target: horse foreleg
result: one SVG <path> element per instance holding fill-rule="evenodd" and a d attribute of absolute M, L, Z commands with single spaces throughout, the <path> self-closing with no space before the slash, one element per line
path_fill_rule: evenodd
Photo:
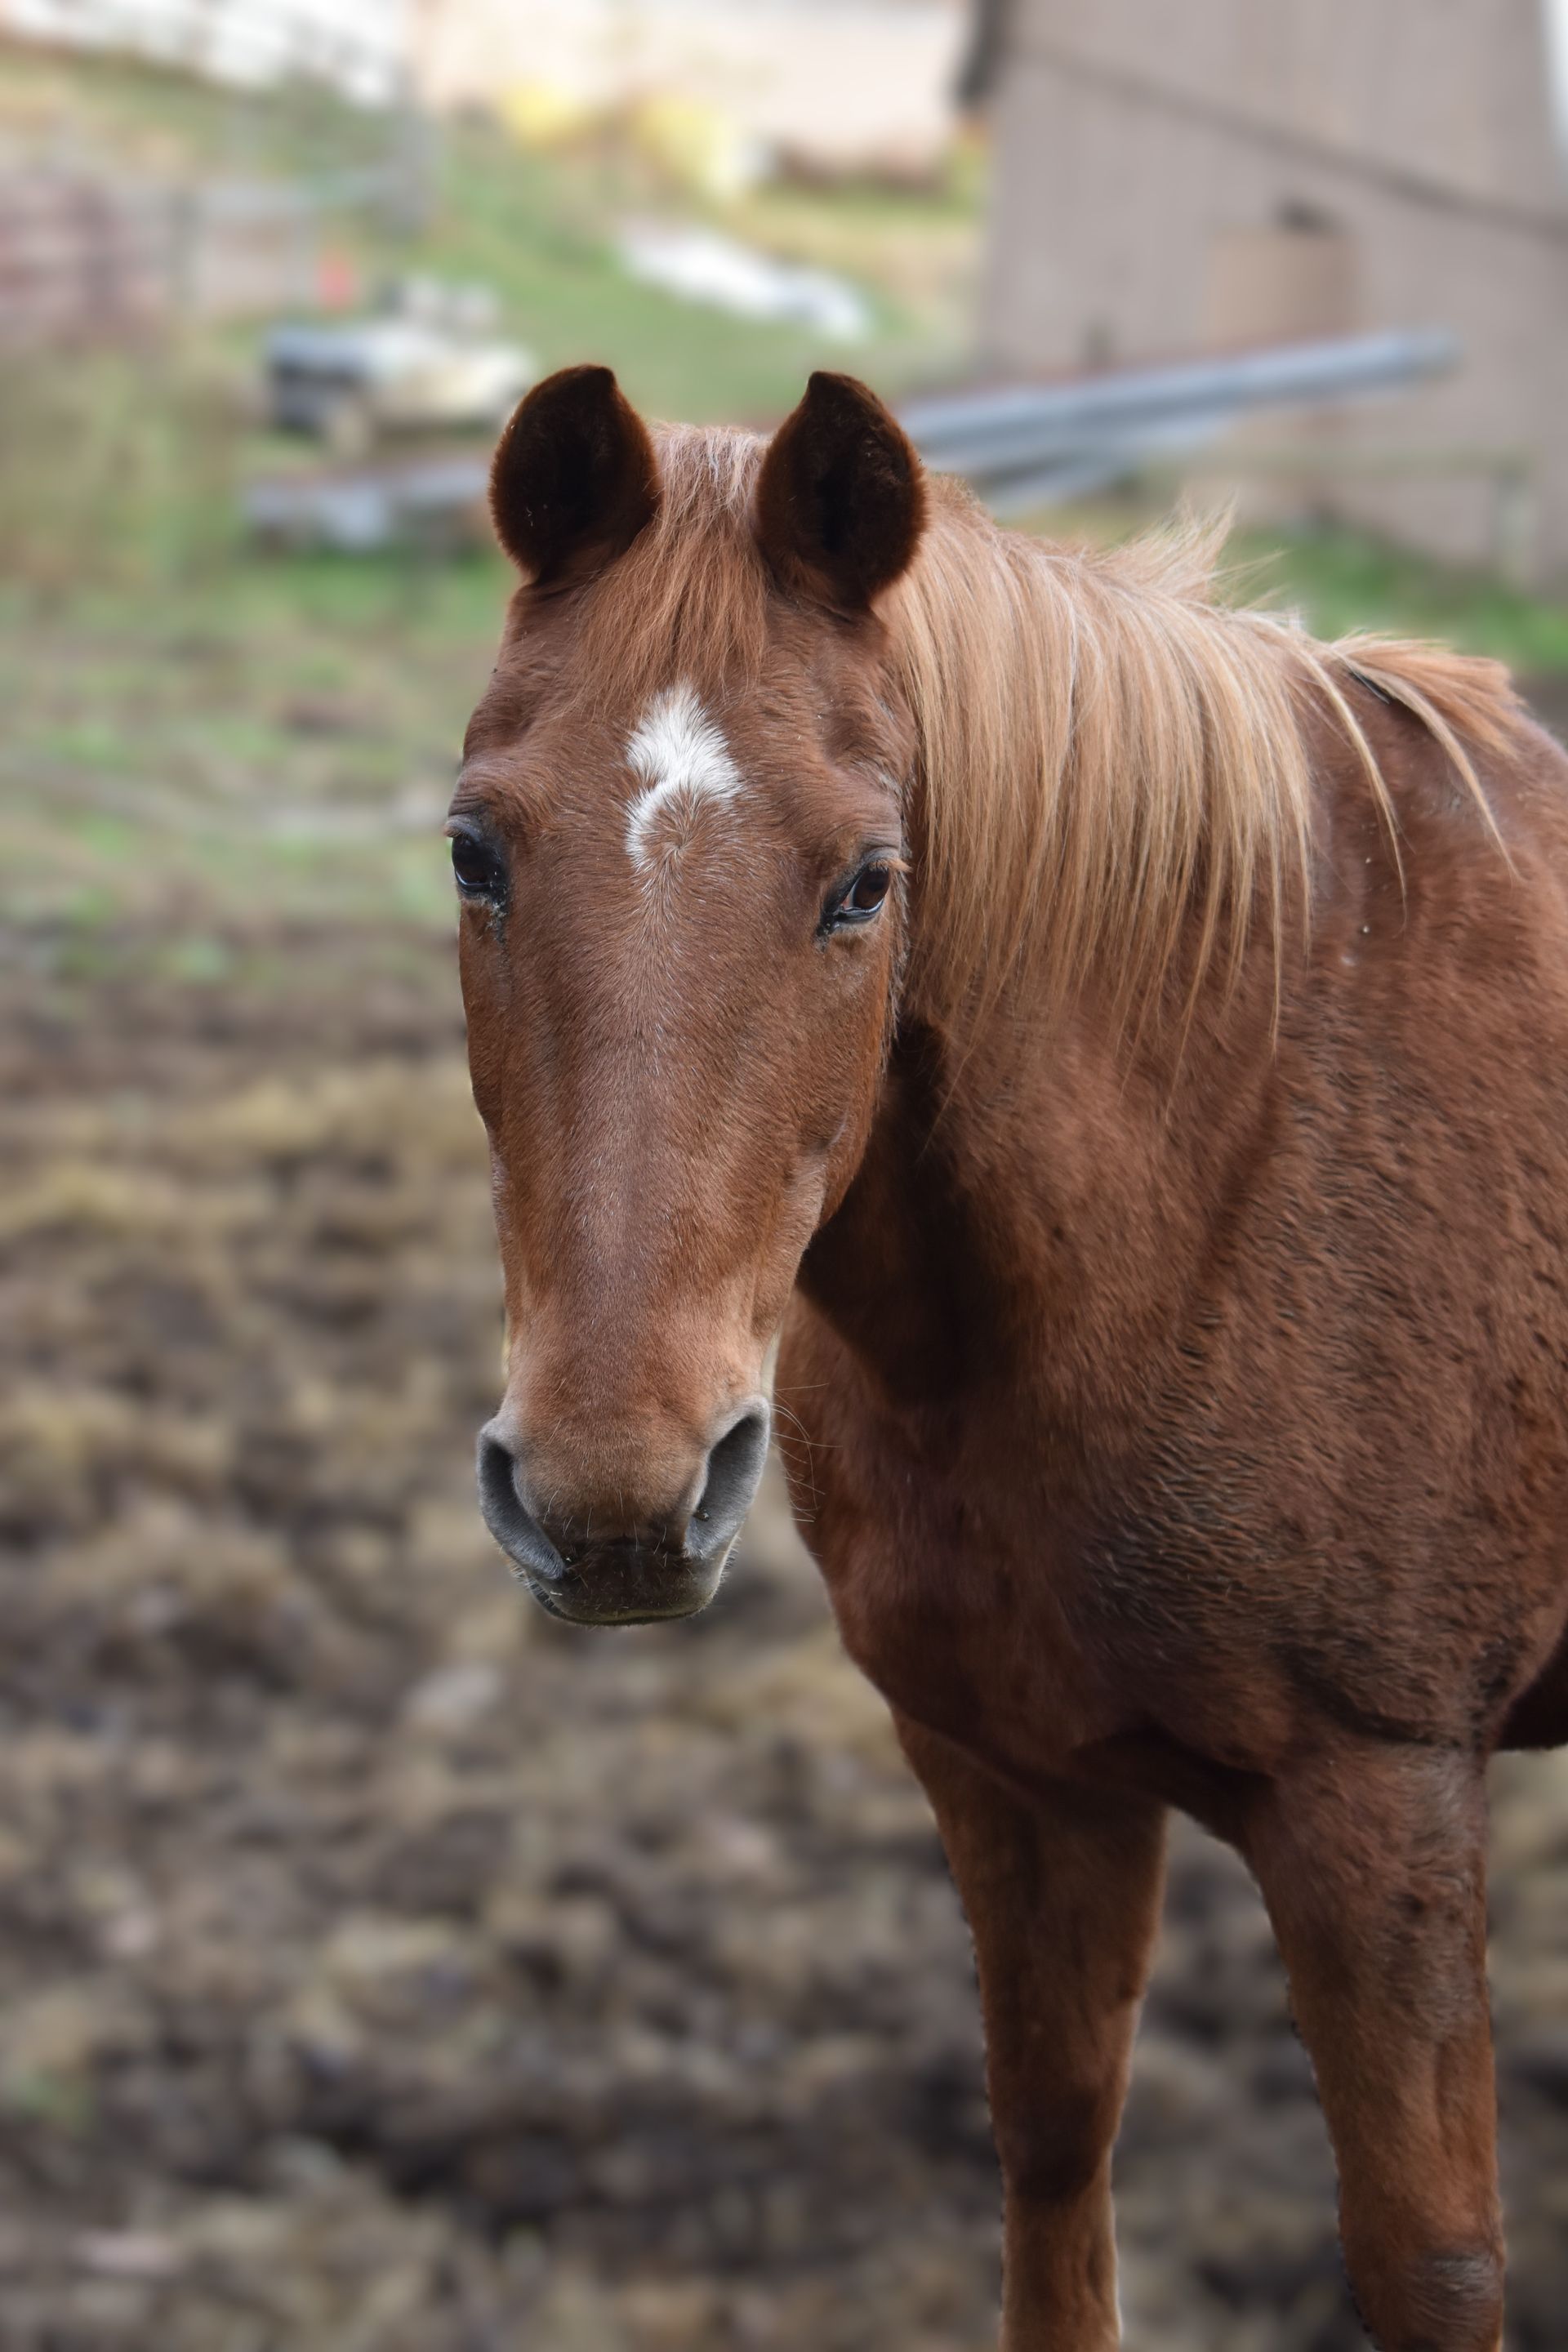
<path fill-rule="evenodd" d="M 1496 2110 L 1485 1958 L 1485 1804 L 1480 1764 L 1453 1752 L 1361 1748 L 1319 1759 L 1273 1789 L 1246 1832 L 1246 1850 L 1260 1882 L 1289 1975 L 1295 2012 L 1312 2061 L 1339 2166 L 1342 2236 L 1353 2290 L 1366 2325 L 1382 2352 L 1500 2352 L 1502 2326 L 1502 2238 L 1496 2175 Z"/>
<path fill-rule="evenodd" d="M 948 1742 L 900 1719 L 899 1735 L 931 1802 L 974 1940 L 986 2035 L 988 2088 L 1005 2193 L 1003 2352 L 1114 2352 L 1121 2341 L 1109 2170 L 1138 2013 L 1158 1925 L 1163 1862 L 1164 1810 L 1143 1801 L 1102 1796 L 1060 1783 L 1042 1801 L 1019 1799 Z"/>

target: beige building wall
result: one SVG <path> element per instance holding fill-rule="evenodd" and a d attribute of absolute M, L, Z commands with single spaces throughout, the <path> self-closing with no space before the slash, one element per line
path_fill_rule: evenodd
<path fill-rule="evenodd" d="M 990 360 L 1011 368 L 1077 368 L 1270 336 L 1390 326 L 1449 326 L 1464 346 L 1460 369 L 1443 383 L 1350 413 L 1331 427 L 1336 441 L 1363 451 L 1530 457 L 1529 566 L 1541 576 L 1568 575 L 1568 173 L 1554 139 L 1540 0 L 1016 0 L 992 85 L 998 161 L 982 334 Z M 1493 554 L 1500 514 L 1494 477 L 1452 471 L 1387 478 L 1344 475 L 1331 491 L 1334 509 L 1456 561 Z"/>

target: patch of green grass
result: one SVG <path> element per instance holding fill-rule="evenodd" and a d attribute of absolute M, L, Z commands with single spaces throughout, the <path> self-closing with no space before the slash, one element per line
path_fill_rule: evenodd
<path fill-rule="evenodd" d="M 978 215 L 973 201 L 868 196 L 864 191 L 795 191 L 751 199 L 722 224 L 779 250 L 825 262 L 859 280 L 871 300 L 876 330 L 868 341 L 848 345 L 793 326 L 759 324 L 676 298 L 627 278 L 614 250 L 617 226 L 630 212 L 672 208 L 632 170 L 598 158 L 546 158 L 523 152 L 499 129 L 472 124 L 454 129 L 444 145 L 439 210 L 426 244 L 427 259 L 445 275 L 479 278 L 499 290 L 510 321 L 545 369 L 592 357 L 614 365 L 634 401 L 655 415 L 703 421 L 772 421 L 793 404 L 812 368 L 852 366 L 889 389 L 957 352 L 943 288 L 953 273 L 952 246 L 965 257 L 974 245 Z M 938 224 L 948 243 L 943 272 L 928 267 Z M 901 275 L 885 267 L 890 249 L 913 257 Z"/>
<path fill-rule="evenodd" d="M 5 738 L 0 745 L 0 921 L 63 931 L 59 951 L 75 964 L 128 923 L 174 978 L 201 978 L 213 940 L 250 935 L 280 922 L 442 927 L 451 922 L 451 887 L 440 822 L 465 724 L 492 665 L 510 575 L 499 559 L 462 562 L 409 578 L 393 563 L 293 558 L 237 567 L 221 581 L 138 597 L 108 584 L 90 591 L 66 615 L 13 609 L 5 635 Z M 326 688 L 332 703 L 319 724 L 309 701 Z"/>
<path fill-rule="evenodd" d="M 1515 590 L 1484 574 L 1463 571 L 1399 551 L 1347 530 L 1247 536 L 1234 542 L 1233 557 L 1247 565 L 1247 590 L 1249 600 L 1297 605 L 1314 634 L 1332 637 L 1355 629 L 1443 639 L 1467 651 L 1493 656 L 1522 674 L 1568 671 L 1568 603 Z"/>
<path fill-rule="evenodd" d="M 1297 612 L 1313 635 L 1329 639 L 1359 630 L 1379 635 L 1433 639 L 1501 660 L 1521 676 L 1568 673 L 1568 599 L 1513 588 L 1485 572 L 1450 566 L 1338 525 L 1307 529 L 1248 530 L 1233 534 L 1221 559 L 1219 591 L 1231 603 Z M 1046 538 L 1078 543 L 1119 541 L 1162 524 L 1166 510 L 1136 487 L 1124 495 L 1030 516 L 1028 528 Z"/>
<path fill-rule="evenodd" d="M 867 341 L 846 346 L 791 326 L 755 324 L 633 281 L 613 249 L 619 224 L 632 213 L 700 216 L 705 208 L 614 143 L 574 154 L 531 153 L 498 124 L 454 119 L 432 135 L 428 228 L 409 239 L 374 205 L 333 215 L 328 232 L 369 283 L 405 269 L 487 283 L 500 298 L 505 326 L 548 368 L 591 357 L 615 364 L 633 398 L 655 415 L 703 420 L 773 420 L 793 404 L 812 367 L 850 365 L 889 389 L 957 363 L 967 330 L 965 290 L 980 229 L 977 150 L 962 152 L 945 185 L 907 194 L 872 186 L 764 188 L 713 218 L 767 247 L 847 272 L 870 298 L 876 330 Z M 318 178 L 396 159 L 397 125 L 301 86 L 274 92 L 226 93 L 153 66 L 111 59 L 58 60 L 12 49 L 0 54 L 0 131 L 70 121 L 83 143 L 142 171 Z M 254 340 L 243 328 L 209 333 L 212 352 L 243 362 Z"/>
<path fill-rule="evenodd" d="M 15 2117 L 47 2126 L 71 2138 L 84 2136 L 93 2122 L 95 2105 L 92 2085 L 82 2074 L 39 2069 L 16 2071 L 0 2089 L 0 2102 Z"/>

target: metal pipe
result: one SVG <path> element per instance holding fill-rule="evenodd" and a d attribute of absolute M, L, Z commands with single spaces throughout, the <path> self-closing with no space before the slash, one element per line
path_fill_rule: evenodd
<path fill-rule="evenodd" d="M 1058 464 L 1113 460 L 1113 470 L 1136 463 L 1142 448 L 1167 445 L 1173 436 L 1201 444 L 1242 412 L 1279 405 L 1316 405 L 1402 387 L 1448 370 L 1458 357 L 1457 341 L 1444 331 L 1384 333 L 1265 348 L 1052 383 L 1002 386 L 908 403 L 900 417 L 921 456 L 934 467 L 984 481 L 1013 474 L 1038 474 Z"/>

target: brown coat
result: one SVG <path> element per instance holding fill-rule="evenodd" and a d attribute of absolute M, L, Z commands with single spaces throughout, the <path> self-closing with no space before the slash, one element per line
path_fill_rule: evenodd
<path fill-rule="evenodd" d="M 847 379 L 821 378 L 766 453 L 740 436 L 647 436 L 603 371 L 577 370 L 531 395 L 497 457 L 497 522 L 531 582 L 520 593 L 453 809 L 475 1091 L 490 1130 L 513 1342 L 508 1400 L 480 1446 L 489 1523 L 545 1606 L 600 1622 L 699 1607 L 715 1583 L 761 1464 L 771 1342 L 795 1501 L 851 1653 L 885 1695 L 932 1800 L 976 1937 L 1006 2200 L 1006 2352 L 1108 2352 L 1119 2342 L 1108 2163 L 1159 1906 L 1164 1809 L 1185 1808 L 1247 1855 L 1270 1908 L 1339 2154 L 1346 2251 L 1362 2310 L 1384 2352 L 1500 2352 L 1502 2284 L 1484 1955 L 1484 1766 L 1497 1745 L 1568 1739 L 1568 761 L 1519 714 L 1499 673 L 1417 647 L 1326 646 L 1212 602 L 1192 546 L 1079 556 L 1013 540 L 920 470 L 887 413 Z"/>

